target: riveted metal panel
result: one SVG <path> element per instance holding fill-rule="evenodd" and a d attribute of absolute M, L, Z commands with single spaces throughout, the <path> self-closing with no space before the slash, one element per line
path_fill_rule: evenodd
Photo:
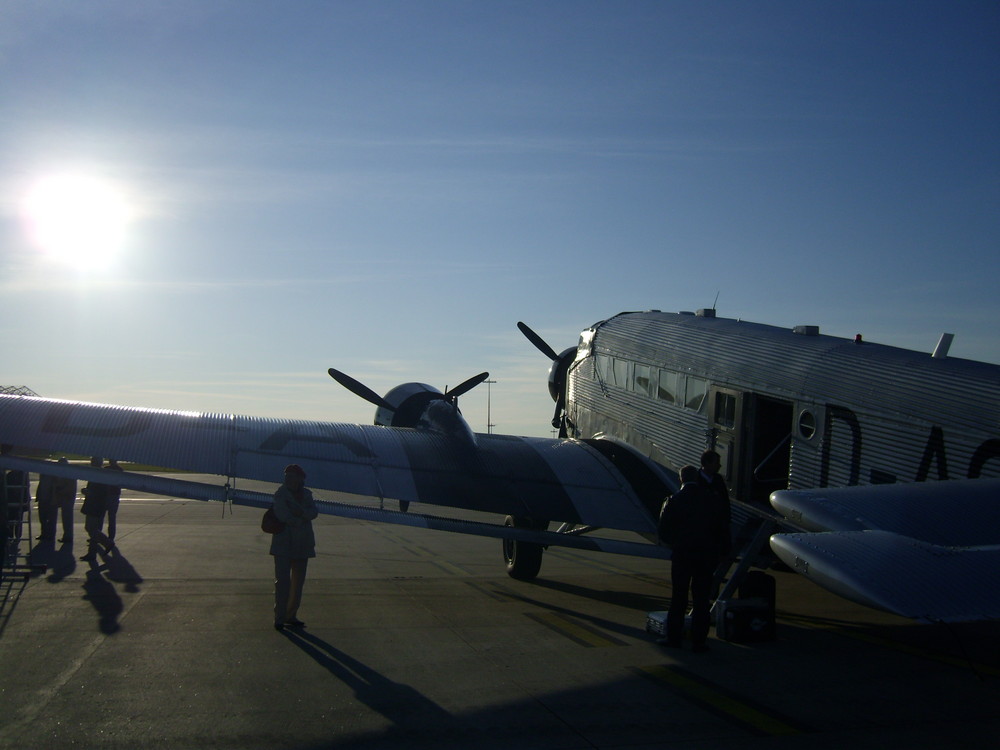
<path fill-rule="evenodd" d="M 822 412 L 831 406 L 847 406 L 865 419 L 857 482 L 883 481 L 894 474 L 899 481 L 966 477 L 977 447 L 1000 436 L 1000 366 L 955 358 L 933 358 L 931 354 L 823 335 L 803 335 L 788 329 L 728 319 L 659 312 L 622 313 L 591 327 L 590 350 L 593 354 L 616 357 L 706 379 L 715 385 L 762 394 Z M 692 422 L 692 412 L 653 400 L 643 394 L 598 384 L 593 366 L 580 361 L 570 373 L 570 390 L 578 400 L 576 416 L 582 433 L 612 419 L 635 444 L 651 443 L 650 455 L 666 455 L 672 467 L 700 451 L 708 424 L 704 415 Z M 837 476 L 826 477 L 831 485 L 851 481 L 855 447 L 848 425 L 820 414 L 820 433 L 809 445 L 794 437 L 791 456 L 792 479 L 807 485 L 819 479 L 820 445 L 827 451 Z M 942 472 L 937 455 L 926 456 L 936 429 L 947 430 L 947 473 Z M 983 475 L 1000 476 L 1000 462 L 991 461 L 983 468 Z M 871 466 L 887 467 L 886 476 L 872 477 Z M 927 468 L 926 477 L 918 477 L 914 467 Z M 589 407 L 598 413 L 587 416 Z"/>

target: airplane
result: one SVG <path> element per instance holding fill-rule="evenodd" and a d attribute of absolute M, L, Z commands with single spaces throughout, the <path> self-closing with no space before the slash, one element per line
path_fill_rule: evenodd
<path fill-rule="evenodd" d="M 523 322 L 518 328 L 551 362 L 548 380 L 558 438 L 475 433 L 461 415 L 457 399 L 490 376 L 482 372 L 445 393 L 425 383 L 404 383 L 382 396 L 333 367 L 330 377 L 377 407 L 372 426 L 173 411 L 0 395 L 0 468 L 108 482 L 105 470 L 38 457 L 66 454 L 89 455 L 219 476 L 220 485 L 132 472 L 114 474 L 114 484 L 144 492 L 268 508 L 271 496 L 237 487 L 238 480 L 277 481 L 288 462 L 304 466 L 310 487 L 379 499 L 379 507 L 320 500 L 321 513 L 500 538 L 508 575 L 526 581 L 538 576 L 546 547 L 559 546 L 669 559 L 669 548 L 656 542 L 657 519 L 663 500 L 678 488 L 677 471 L 710 447 L 721 455 L 739 551 L 719 599 L 733 594 L 749 567 L 782 564 L 839 595 L 871 607 L 923 621 L 957 622 L 1000 618 L 1000 470 L 1000 366 L 947 356 L 952 336 L 945 334 L 932 354 L 821 334 L 815 325 L 786 328 L 718 317 L 714 308 L 692 312 L 621 312 L 582 331 L 577 344 L 558 353 Z M 503 523 L 410 512 L 414 502 L 502 516 Z M 594 535 L 603 528 L 636 533 L 637 540 Z M 385 500 L 399 501 L 399 511 L 385 508 Z"/>

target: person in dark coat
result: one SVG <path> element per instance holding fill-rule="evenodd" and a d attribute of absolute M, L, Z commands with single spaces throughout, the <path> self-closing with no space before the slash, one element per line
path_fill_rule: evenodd
<path fill-rule="evenodd" d="M 55 539 L 55 533 L 58 509 L 56 505 L 54 491 L 55 477 L 43 474 L 39 476 L 35 497 L 40 528 L 40 535 L 36 537 L 37 540 L 46 541 Z"/>
<path fill-rule="evenodd" d="M 728 516 L 729 510 L 729 494 L 724 478 L 720 475 L 721 461 L 720 454 L 713 450 L 707 450 L 702 453 L 700 461 L 699 480 L 703 487 L 717 497 L 725 508 Z"/>
<path fill-rule="evenodd" d="M 107 525 L 107 536 L 110 542 L 114 545 L 117 527 L 116 519 L 121 497 L 121 487 L 117 485 L 108 485 L 106 503 Z M 115 459 L 110 459 L 107 468 L 109 471 L 123 472 L 122 468 Z"/>
<path fill-rule="evenodd" d="M 55 504 L 61 517 L 63 534 L 59 541 L 63 543 L 72 543 L 74 534 L 74 522 L 73 513 L 77 490 L 77 482 L 74 478 L 56 477 L 53 484 L 53 492 Z M 68 465 L 67 457 L 61 457 L 58 463 L 62 465 Z"/>
<path fill-rule="evenodd" d="M 318 510 L 310 490 L 304 486 L 306 474 L 300 466 L 293 464 L 286 467 L 284 473 L 284 482 L 275 493 L 273 499 L 273 509 L 276 516 L 284 525 L 284 529 L 272 536 L 270 552 L 274 559 L 275 580 L 274 599 L 274 628 L 282 631 L 286 626 L 298 628 L 305 626 L 297 617 L 309 559 L 315 556 L 315 539 L 311 521 L 318 516 Z"/>
<path fill-rule="evenodd" d="M 660 539 L 671 547 L 671 571 L 672 597 L 667 620 L 667 634 L 659 642 L 670 647 L 681 647 L 689 590 L 692 604 L 692 626 L 691 630 L 693 649 L 696 653 L 708 652 L 707 639 L 710 622 L 710 603 L 712 579 L 721 557 L 729 552 L 730 538 L 728 498 L 724 501 L 702 481 L 698 469 L 690 465 L 682 468 L 680 474 L 682 486 L 662 507 L 659 527 Z"/>
<path fill-rule="evenodd" d="M 88 481 L 82 492 L 85 498 L 80 511 L 85 515 L 85 529 L 88 535 L 88 552 L 79 559 L 86 561 L 94 561 L 100 547 L 104 548 L 105 553 L 109 553 L 114 545 L 103 532 L 104 519 L 107 509 L 108 485 L 92 481 Z M 103 464 L 103 459 L 99 457 L 92 457 L 90 465 L 95 468 L 101 468 Z"/>

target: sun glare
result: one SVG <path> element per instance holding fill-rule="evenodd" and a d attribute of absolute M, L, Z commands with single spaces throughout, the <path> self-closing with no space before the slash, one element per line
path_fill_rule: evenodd
<path fill-rule="evenodd" d="M 43 178 L 37 181 L 27 195 L 24 206 L 29 232 L 34 243 L 49 257 L 84 270 L 106 266 L 121 248 L 129 218 L 129 209 L 122 193 L 109 182 L 95 177 L 79 175 L 62 175 Z"/>

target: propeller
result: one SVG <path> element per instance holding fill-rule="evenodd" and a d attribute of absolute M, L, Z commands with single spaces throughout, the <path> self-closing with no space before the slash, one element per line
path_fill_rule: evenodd
<path fill-rule="evenodd" d="M 483 372 L 468 379 L 449 391 L 446 387 L 445 397 L 454 404 L 457 401 L 458 397 L 464 394 L 489 378 L 489 372 Z"/>
<path fill-rule="evenodd" d="M 518 322 L 517 327 L 534 346 L 552 361 L 557 361 L 559 357 L 555 352 L 542 338 L 523 322 Z"/>
<path fill-rule="evenodd" d="M 364 384 L 350 376 L 334 368 L 329 368 L 328 372 L 331 377 L 351 392 L 365 400 L 379 407 L 393 411 L 397 411 L 395 407 Z M 457 403 L 457 399 L 489 378 L 489 372 L 483 372 L 464 381 L 457 386 L 445 392 L 440 398 L 453 404 Z"/>
<path fill-rule="evenodd" d="M 568 436 L 569 421 L 565 408 L 565 382 L 568 368 L 575 354 L 575 348 L 566 349 L 562 354 L 558 354 L 536 333 L 529 326 L 522 322 L 518 322 L 517 327 L 530 342 L 553 363 L 550 367 L 549 378 L 549 388 L 550 394 L 555 402 L 555 410 L 551 423 L 554 428 L 558 429 L 558 434 L 561 439 Z"/>
<path fill-rule="evenodd" d="M 344 373 L 329 367 L 328 372 L 331 377 L 347 389 L 362 398 L 379 407 L 387 409 L 395 412 L 395 408 L 372 390 L 360 382 Z"/>

